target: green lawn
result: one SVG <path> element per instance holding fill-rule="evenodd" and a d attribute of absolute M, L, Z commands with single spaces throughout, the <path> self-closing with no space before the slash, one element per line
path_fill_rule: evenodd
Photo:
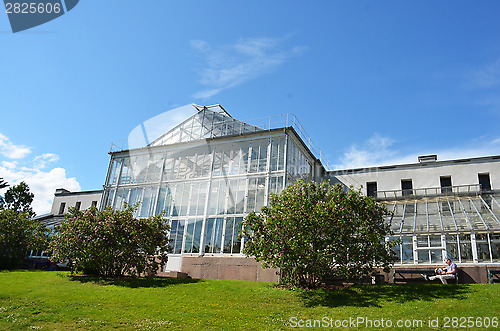
<path fill-rule="evenodd" d="M 470 325 L 478 326 L 477 318 L 484 322 L 498 320 L 500 316 L 500 284 L 454 285 L 428 284 L 366 285 L 333 291 L 316 290 L 312 291 L 279 289 L 269 283 L 241 281 L 203 280 L 190 280 L 159 278 L 145 279 L 104 280 L 80 276 L 71 277 L 67 272 L 16 271 L 12 272 L 0 272 L 0 330 L 23 329 L 109 329 L 113 328 L 159 330 L 167 328 L 180 329 L 248 329 L 286 329 L 292 326 L 319 320 L 324 323 L 343 323 L 359 321 L 359 328 L 366 327 L 369 319 L 373 324 L 391 321 L 395 329 L 398 320 L 420 326 L 412 320 L 422 320 L 422 329 L 428 329 L 429 319 L 438 320 L 440 328 L 444 326 L 445 318 L 458 317 L 457 323 L 465 321 L 460 317 L 472 317 Z M 449 326 L 453 326 L 450 319 Z"/>

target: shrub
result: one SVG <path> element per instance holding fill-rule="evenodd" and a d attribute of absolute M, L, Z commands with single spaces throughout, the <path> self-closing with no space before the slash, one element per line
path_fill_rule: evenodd
<path fill-rule="evenodd" d="M 16 211 L 12 209 L 0 209 L 0 269 L 14 268 L 20 264 L 24 259 L 27 251 L 30 247 L 35 247 L 42 250 L 46 245 L 48 240 L 49 230 L 37 220 L 30 219 L 26 213 Z"/>
<path fill-rule="evenodd" d="M 128 275 L 133 275 L 137 276 L 156 273 L 160 265 L 166 262 L 169 243 L 167 236 L 170 227 L 162 215 L 141 219 L 133 217 L 134 207 L 127 206 L 122 212 L 108 208 L 100 212 L 94 207 L 82 212 L 72 209 L 67 216 L 67 220 L 61 223 L 51 242 L 51 248 L 53 252 L 53 259 L 58 260 L 70 259 L 73 263 L 73 270 L 82 272 L 86 274 L 113 277 Z"/>
<path fill-rule="evenodd" d="M 272 195 L 268 207 L 263 207 L 260 214 L 251 213 L 245 220 L 242 235 L 246 237 L 244 252 L 247 256 L 254 256 L 257 261 L 263 261 L 263 266 L 279 268 L 280 283 L 304 287 L 314 287 L 326 277 L 333 276 L 351 279 L 357 279 L 373 272 L 374 268 L 379 267 L 387 269 L 394 261 L 394 254 L 391 249 L 395 242 L 385 242 L 385 236 L 390 233 L 389 226 L 384 223 L 384 217 L 389 214 L 383 205 L 377 203 L 353 189 L 345 192 L 340 185 L 332 186 L 327 182 L 321 183 L 310 182 L 306 183 L 301 180 L 283 190 L 281 195 Z"/>

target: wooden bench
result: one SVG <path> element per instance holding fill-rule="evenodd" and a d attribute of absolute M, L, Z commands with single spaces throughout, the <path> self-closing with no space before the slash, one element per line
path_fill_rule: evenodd
<path fill-rule="evenodd" d="M 495 275 L 497 280 L 500 280 L 500 270 L 494 270 L 488 269 L 488 278 L 490 283 L 493 284 L 495 281 Z"/>
<path fill-rule="evenodd" d="M 421 277 L 422 274 L 430 276 L 434 276 L 435 275 L 434 270 L 418 269 L 394 269 L 393 278 L 393 283 L 397 283 L 397 281 L 406 281 L 404 282 L 413 281 L 424 281 L 424 278 Z M 459 269 L 457 269 L 457 271 L 455 275 L 455 280 L 458 285 L 459 281 Z M 417 278 L 411 277 L 412 278 L 407 278 L 403 275 L 417 275 L 421 276 Z M 401 276 L 398 279 L 397 275 Z"/>

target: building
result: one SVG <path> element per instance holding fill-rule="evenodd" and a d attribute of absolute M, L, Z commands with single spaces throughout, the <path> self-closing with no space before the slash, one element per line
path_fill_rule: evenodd
<path fill-rule="evenodd" d="M 164 212 L 171 225 L 172 253 L 165 268 L 165 272 L 184 272 L 195 278 L 250 279 L 276 281 L 275 270 L 264 270 L 252 259 L 246 258 L 240 253 L 245 241 L 238 236 L 243 218 L 251 212 L 260 210 L 267 203 L 271 193 L 279 193 L 283 188 L 299 179 L 320 181 L 328 179 L 347 188 L 352 186 L 386 204 L 393 215 L 387 219 L 396 237 L 403 243 L 396 248 L 400 266 L 410 265 L 428 268 L 432 265 L 441 264 L 445 257 L 451 257 L 463 267 L 477 268 L 500 263 L 500 194 L 500 156 L 438 162 L 435 155 L 419 157 L 419 163 L 343 170 L 331 170 L 321 151 L 313 144 L 294 115 L 286 115 L 266 121 L 264 125 L 252 125 L 235 119 L 220 105 L 205 107 L 193 105 L 195 114 L 142 148 L 110 151 L 111 159 L 99 206 L 122 209 L 125 203 L 131 205 L 138 204 L 135 217 L 146 217 Z M 76 204 L 78 198 L 71 200 L 64 201 L 55 199 L 52 213 L 56 215 L 67 206 Z M 474 272 L 470 272 L 472 280 L 482 280 Z"/>
<path fill-rule="evenodd" d="M 452 258 L 473 281 L 486 281 L 486 266 L 500 264 L 500 196 L 498 188 L 500 187 L 500 156 L 485 157 L 444 161 L 437 161 L 437 155 L 419 156 L 419 163 L 334 171 L 327 172 L 327 177 L 333 182 L 356 188 L 384 203 L 393 214 L 387 221 L 391 226 L 395 238 L 402 240 L 401 245 L 395 247 L 399 260 L 396 264 L 400 266 L 411 265 L 425 266 L 441 264 L 445 258 Z"/>
<path fill-rule="evenodd" d="M 52 204 L 51 212 L 34 218 L 44 223 L 49 228 L 53 229 L 65 219 L 65 214 L 68 213 L 71 207 L 77 208 L 79 210 L 84 210 L 92 207 L 100 208 L 100 203 L 102 196 L 102 190 L 90 191 L 71 192 L 63 188 L 56 189 L 56 190 Z M 41 263 L 46 263 L 45 259 L 48 257 L 47 252 L 40 250 L 31 250 L 28 254 L 28 256 L 31 260 L 40 258 L 42 259 Z"/>

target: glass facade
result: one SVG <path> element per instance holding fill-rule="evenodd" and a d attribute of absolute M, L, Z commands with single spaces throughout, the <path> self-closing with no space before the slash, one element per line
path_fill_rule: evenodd
<path fill-rule="evenodd" d="M 171 244 L 174 254 L 240 254 L 243 243 L 238 237 L 243 218 L 251 212 L 258 211 L 266 204 L 271 193 L 279 193 L 286 185 L 300 178 L 311 179 L 314 159 L 301 144 L 301 139 L 286 129 L 265 131 L 236 120 L 223 113 L 218 113 L 204 109 L 144 148 L 112 153 L 103 199 L 103 206 L 110 206 L 115 209 L 123 209 L 125 203 L 138 206 L 135 217 L 146 217 L 164 212 L 171 225 Z"/>
<path fill-rule="evenodd" d="M 385 201 L 388 210 L 392 211 L 392 214 L 387 220 L 396 236 L 388 239 L 400 239 L 402 243 L 394 248 L 398 259 L 397 264 L 441 264 L 445 258 L 450 258 L 459 263 L 500 263 L 500 196 L 493 194 L 477 194 L 475 195 L 458 195 L 454 196 L 446 195 L 436 196 L 432 198 L 420 198 Z"/>

